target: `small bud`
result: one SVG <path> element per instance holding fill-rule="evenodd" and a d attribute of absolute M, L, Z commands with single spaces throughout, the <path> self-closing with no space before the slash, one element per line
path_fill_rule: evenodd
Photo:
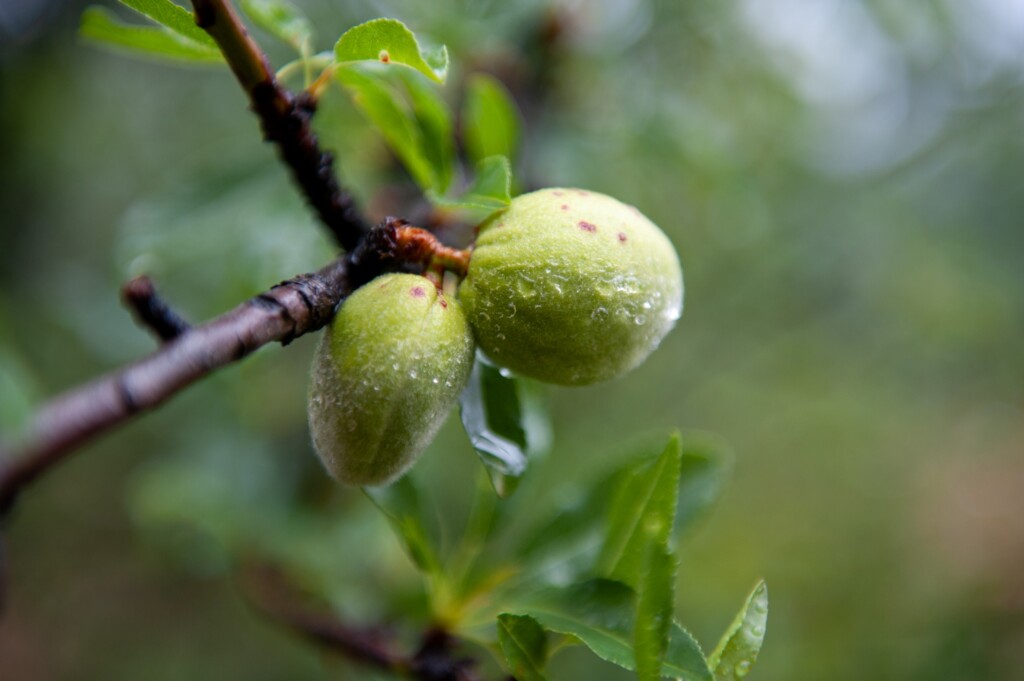
<path fill-rule="evenodd" d="M 355 485 L 381 485 L 391 482 L 405 472 L 433 439 L 467 382 L 474 357 L 473 338 L 459 303 L 446 297 L 426 278 L 410 274 L 383 275 L 355 291 L 342 305 L 320 342 L 313 362 L 308 414 L 314 446 L 325 467 L 336 480 Z"/>

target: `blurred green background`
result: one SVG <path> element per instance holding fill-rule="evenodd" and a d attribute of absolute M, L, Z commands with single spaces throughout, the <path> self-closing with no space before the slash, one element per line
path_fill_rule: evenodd
<path fill-rule="evenodd" d="M 716 432 L 735 449 L 731 479 L 716 510 L 683 544 L 677 614 L 709 648 L 758 576 L 768 580 L 772 602 L 766 646 L 751 679 L 1024 680 L 1024 5 L 1014 0 L 699 0 L 491 1 L 303 0 L 325 50 L 346 27 L 374 16 L 395 16 L 450 49 L 456 69 L 446 91 L 457 105 L 460 79 L 473 69 L 496 73 L 516 92 L 527 126 L 519 177 L 532 186 L 569 185 L 601 190 L 642 208 L 677 244 L 686 272 L 686 312 L 657 354 L 632 375 L 606 386 L 550 390 L 555 444 L 544 474 L 555 485 L 611 460 L 635 435 L 679 427 Z M 271 348 L 183 393 L 161 410 L 86 448 L 25 495 L 6 529 L 11 601 L 0 627 L 0 676 L 6 681 L 58 679 L 370 679 L 292 638 L 248 609 L 231 574 L 240 552 L 277 556 L 347 616 L 378 621 L 416 595 L 418 578 L 366 498 L 330 485 L 311 453 L 305 422 L 306 374 L 314 337 Z M 301 204 L 231 77 L 220 69 L 186 70 L 109 55 L 74 37 L 83 2 L 4 0 L 0 20 L 0 430 L 13 433 L 38 401 L 149 351 L 153 344 L 118 304 L 118 284 L 144 271 L 191 320 L 204 320 L 291 274 L 315 269 L 331 257 L 330 245 Z M 339 97 L 318 121 L 324 139 L 338 150 L 340 172 L 371 215 L 416 214 L 416 201 L 378 139 Z M 446 503 L 441 515 L 461 519 L 479 466 L 453 418 L 415 472 Z M 555 664 L 556 679 L 629 678 L 574 650 Z"/>

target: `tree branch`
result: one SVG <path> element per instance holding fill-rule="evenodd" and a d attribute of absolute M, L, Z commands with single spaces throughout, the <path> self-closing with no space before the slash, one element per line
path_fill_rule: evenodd
<path fill-rule="evenodd" d="M 157 293 L 151 279 L 146 276 L 139 276 L 122 286 L 122 300 L 131 309 L 139 324 L 147 328 L 160 340 L 165 342 L 174 339 L 189 330 L 191 326 L 166 303 Z"/>
<path fill-rule="evenodd" d="M 424 632 L 419 649 L 411 656 L 400 653 L 386 631 L 376 628 L 358 628 L 344 623 L 333 614 L 322 609 L 302 604 L 307 598 L 277 569 L 268 565 L 248 565 L 242 572 L 242 583 L 245 596 L 255 609 L 280 624 L 324 647 L 372 667 L 420 681 L 481 681 L 474 669 L 475 661 L 457 656 L 458 640 L 443 630 L 433 628 Z"/>
<path fill-rule="evenodd" d="M 310 124 L 316 104 L 311 97 L 294 95 L 278 83 L 263 52 L 252 38 L 228 0 L 192 0 L 197 25 L 205 30 L 217 43 L 241 86 L 248 96 L 253 110 L 260 119 L 265 139 L 276 144 L 280 154 L 309 203 L 340 246 L 349 251 L 354 250 L 370 227 L 355 206 L 353 198 L 339 187 L 333 169 L 333 156 L 320 148 Z"/>
<path fill-rule="evenodd" d="M 0 513 L 9 508 L 20 489 L 79 446 L 139 413 L 155 408 L 179 391 L 219 368 L 238 360 L 264 345 L 275 341 L 286 344 L 296 337 L 323 327 L 330 319 L 337 304 L 352 286 L 349 276 L 349 260 L 342 258 L 315 273 L 303 275 L 282 283 L 215 319 L 180 335 L 149 356 L 66 393 L 43 406 L 36 414 L 23 445 L 14 452 L 0 452 L 0 461 L 11 461 L 0 472 Z"/>

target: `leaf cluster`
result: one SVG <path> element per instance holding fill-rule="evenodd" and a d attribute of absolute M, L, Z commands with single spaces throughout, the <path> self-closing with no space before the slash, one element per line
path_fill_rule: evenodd
<path fill-rule="evenodd" d="M 600 658 L 637 673 L 639 679 L 677 678 L 698 681 L 744 677 L 755 662 L 764 637 L 767 613 L 767 589 L 759 582 L 710 656 L 675 617 L 674 596 L 679 540 L 712 505 L 728 467 L 727 452 L 709 436 L 673 434 L 661 447 L 644 446 L 623 464 L 592 479 L 565 485 L 553 497 L 575 500 L 542 513 L 543 519 L 522 531 L 512 521 L 535 496 L 525 489 L 498 505 L 481 499 L 457 547 L 446 553 L 432 528 L 430 506 L 411 476 L 392 486 L 367 492 L 389 518 L 390 524 L 412 561 L 427 578 L 434 617 L 461 636 L 493 648 L 517 680 L 543 680 L 549 656 L 568 645 L 584 645 Z M 512 434 L 516 419 L 512 409 L 502 415 L 507 433 Z M 507 385 L 496 388 L 502 394 L 511 388 Z"/>
<path fill-rule="evenodd" d="M 279 77 L 287 77 L 296 70 L 303 72 L 307 91 L 318 96 L 331 84 L 339 84 L 400 161 L 425 196 L 440 210 L 452 211 L 475 223 L 509 204 L 512 187 L 512 169 L 520 137 L 520 116 L 509 93 L 500 82 L 487 74 L 472 74 L 467 83 L 459 133 L 465 142 L 466 177 L 460 178 L 456 149 L 455 115 L 435 86 L 446 81 L 449 63 L 446 46 L 425 47 L 400 20 L 380 18 L 355 26 L 341 35 L 330 52 L 313 54 L 315 38 L 311 22 L 288 0 L 243 0 L 239 8 L 258 28 L 295 50 L 299 59 L 280 68 Z M 120 0 L 123 4 L 157 25 L 126 24 L 104 7 L 90 7 L 83 14 L 80 33 L 85 38 L 111 48 L 153 58 L 194 65 L 224 64 L 224 59 L 211 38 L 196 26 L 191 13 L 170 0 Z"/>

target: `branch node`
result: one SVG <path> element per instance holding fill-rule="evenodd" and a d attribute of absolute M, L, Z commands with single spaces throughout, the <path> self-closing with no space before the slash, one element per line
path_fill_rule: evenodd
<path fill-rule="evenodd" d="M 188 331 L 192 327 L 179 315 L 157 294 L 153 282 L 147 276 L 140 276 L 127 282 L 122 288 L 122 299 L 132 312 L 137 322 L 149 330 L 162 342 L 170 341 Z"/>

